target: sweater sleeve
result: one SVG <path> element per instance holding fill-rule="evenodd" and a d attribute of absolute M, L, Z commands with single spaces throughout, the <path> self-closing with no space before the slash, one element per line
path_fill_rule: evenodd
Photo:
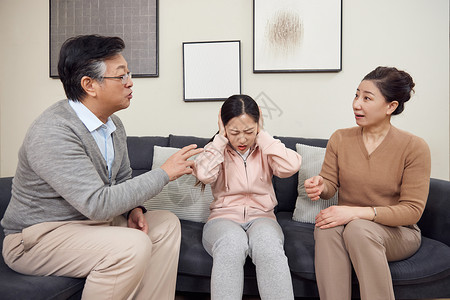
<path fill-rule="evenodd" d="M 193 171 L 193 175 L 200 181 L 205 184 L 210 184 L 216 181 L 219 175 L 220 170 L 224 159 L 224 152 L 226 147 L 228 143 L 228 139 L 218 133 L 214 138 L 212 142 L 208 143 L 204 148 L 204 151 L 197 156 L 195 160 Z"/>
<path fill-rule="evenodd" d="M 94 220 L 106 220 L 119 215 L 141 204 L 146 200 L 159 193 L 169 180 L 168 175 L 161 169 L 154 170 L 132 179 L 125 180 L 128 175 L 124 175 L 123 182 L 116 185 L 107 185 L 102 177 L 107 175 L 98 173 L 98 163 L 94 150 L 88 148 L 67 126 L 47 126 L 43 125 L 34 128 L 25 144 L 26 149 L 26 159 L 32 169 L 45 183 L 45 191 L 41 188 L 42 192 L 48 193 L 43 197 L 60 197 L 66 201 L 79 212 L 88 218 Z"/>
<path fill-rule="evenodd" d="M 323 177 L 325 186 L 324 190 L 326 193 L 322 192 L 320 198 L 327 200 L 334 196 L 338 189 L 339 185 L 339 179 L 338 152 L 339 136 L 336 131 L 330 138 L 327 144 L 325 157 L 323 162 L 321 171 L 319 175 Z"/>
<path fill-rule="evenodd" d="M 121 145 L 121 151 L 114 151 L 117 153 L 122 153 L 122 157 L 115 158 L 115 161 L 118 161 L 120 164 L 115 180 L 117 185 L 123 182 L 132 178 L 132 171 L 129 157 L 128 152 L 128 148 L 126 144 Z M 117 137 L 113 139 L 119 138 L 118 139 L 126 140 L 127 136 L 123 125 L 120 119 L 113 115 L 112 118 L 117 127 L 116 132 L 112 134 Z"/>
<path fill-rule="evenodd" d="M 261 149 L 262 153 L 268 157 L 268 162 L 270 166 L 273 171 L 273 174 L 281 178 L 286 178 L 291 176 L 296 173 L 300 169 L 302 158 L 297 152 L 291 149 L 285 147 L 285 145 L 279 140 L 273 138 L 270 134 L 265 131 L 262 131 L 257 134 L 256 143 Z"/>
<path fill-rule="evenodd" d="M 387 206 L 382 206 L 376 207 L 377 213 L 376 222 L 384 225 L 393 226 L 412 225 L 418 222 L 425 208 L 429 190 L 431 167 L 431 156 L 429 148 L 425 141 L 418 137 L 413 136 L 407 148 L 405 163 L 400 189 L 400 195 L 398 204 Z"/>

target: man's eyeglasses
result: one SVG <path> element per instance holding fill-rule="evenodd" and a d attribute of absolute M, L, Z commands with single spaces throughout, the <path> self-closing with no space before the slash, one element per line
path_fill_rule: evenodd
<path fill-rule="evenodd" d="M 121 79 L 122 84 L 124 84 L 124 85 L 128 83 L 128 80 L 132 78 L 132 73 L 130 72 L 127 73 L 121 76 L 109 77 L 102 77 L 105 79 Z"/>

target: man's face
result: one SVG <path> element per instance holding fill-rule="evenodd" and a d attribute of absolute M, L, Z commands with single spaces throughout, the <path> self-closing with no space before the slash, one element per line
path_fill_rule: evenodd
<path fill-rule="evenodd" d="M 99 85 L 97 92 L 97 99 L 103 110 L 108 116 L 118 111 L 128 107 L 132 98 L 132 92 L 131 88 L 134 85 L 130 77 L 124 85 L 121 79 L 115 78 L 104 78 L 103 81 Z M 118 77 L 127 74 L 129 71 L 126 61 L 122 55 L 119 54 L 109 59 L 104 61 L 106 65 L 106 69 L 104 77 Z"/>

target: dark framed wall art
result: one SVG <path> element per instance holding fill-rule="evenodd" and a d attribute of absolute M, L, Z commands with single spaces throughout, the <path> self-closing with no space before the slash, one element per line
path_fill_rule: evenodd
<path fill-rule="evenodd" d="M 241 74 L 240 41 L 216 41 L 212 42 L 186 42 L 182 43 L 183 49 L 183 93 L 184 101 L 215 101 L 224 100 L 232 95 L 241 93 Z"/>
<path fill-rule="evenodd" d="M 323 0 L 319 1 L 311 0 L 253 0 L 253 69 L 254 73 L 262 73 L 311 72 L 339 72 L 342 68 L 342 0 Z"/>
<path fill-rule="evenodd" d="M 50 0 L 50 77 L 54 78 L 58 77 L 57 67 L 60 48 L 64 41 L 73 36 L 88 34 L 96 34 L 108 36 L 119 36 L 125 41 L 126 47 L 123 54 L 134 77 L 158 77 L 158 0 L 133 0 L 121 1 L 99 0 Z"/>

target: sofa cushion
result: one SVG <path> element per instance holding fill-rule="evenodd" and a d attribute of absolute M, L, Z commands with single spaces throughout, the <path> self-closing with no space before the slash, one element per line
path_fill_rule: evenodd
<path fill-rule="evenodd" d="M 311 280 L 315 280 L 314 259 L 314 239 L 313 234 L 314 228 L 314 224 L 294 221 L 292 218 L 293 212 L 278 212 L 276 216 L 279 223 L 283 231 L 285 239 L 284 245 L 286 254 L 291 272 L 303 278 Z"/>
<path fill-rule="evenodd" d="M 153 157 L 153 153 L 154 145 L 163 146 L 168 146 L 169 142 L 169 137 L 150 136 L 152 137 L 127 137 L 127 141 L 128 153 L 132 170 L 132 176 L 135 177 L 148 171 L 151 170 Z"/>
<path fill-rule="evenodd" d="M 296 147 L 297 151 L 302 157 L 302 164 L 298 174 L 298 196 L 296 202 L 293 218 L 296 221 L 311 223 L 315 223 L 315 217 L 320 211 L 332 205 L 336 205 L 338 192 L 330 199 L 326 200 L 320 199 L 313 201 L 309 198 L 305 190 L 304 184 L 305 180 L 320 173 L 325 155 L 326 149 L 321 147 L 317 147 L 301 144 L 297 144 Z"/>
<path fill-rule="evenodd" d="M 393 283 L 397 285 L 408 284 L 414 284 L 432 282 L 446 277 L 450 275 L 450 252 L 448 246 L 438 241 L 422 237 L 422 243 L 419 249 L 414 255 L 407 259 L 389 263 L 392 277 Z M 314 225 L 306 223 L 298 222 L 292 220 L 292 213 L 286 212 L 281 212 L 277 214 L 278 221 L 283 230 L 285 237 L 285 251 L 288 258 L 290 268 L 292 272 L 306 279 L 315 280 L 314 261 L 314 236 L 313 238 Z"/>
<path fill-rule="evenodd" d="M 179 262 L 178 269 L 178 273 L 196 276 L 203 276 L 210 277 L 213 263 L 213 259 L 205 250 L 202 243 L 203 223 L 181 220 L 181 242 Z M 256 270 L 254 265 L 248 256 L 244 268 L 244 278 L 256 278 Z"/>
<path fill-rule="evenodd" d="M 195 186 L 197 179 L 192 175 L 188 174 L 181 177 L 168 183 L 159 194 L 152 198 L 147 200 L 144 205 L 147 209 L 156 210 L 160 209 L 165 210 L 169 210 L 181 219 L 205 223 L 210 213 L 209 206 L 214 199 L 212 194 L 210 185 L 206 185 L 203 192 L 200 185 Z M 152 169 L 158 168 L 173 154 L 180 150 L 180 148 L 164 147 L 155 146 Z"/>
<path fill-rule="evenodd" d="M 50 299 L 54 300 L 61 299 L 80 299 L 81 293 L 86 279 L 81 279 L 65 277 L 49 276 L 31 276 L 20 274 L 12 270 L 4 263 L 3 259 L 0 260 L 0 288 L 1 294 L 0 298 L 4 300 L 29 299 L 38 300 L 46 300 Z"/>
<path fill-rule="evenodd" d="M 295 203 L 297 198 L 298 178 L 297 174 L 287 178 L 279 178 L 275 176 L 273 178 L 273 184 L 276 195 L 278 202 L 277 211 L 288 211 L 293 212 L 295 207 Z M 288 137 L 274 136 L 274 138 L 278 139 L 287 147 L 295 151 L 296 151 L 296 144 L 299 143 L 307 145 L 315 146 L 320 147 L 326 147 L 327 141 L 326 139 L 312 139 L 306 138 Z"/>
<path fill-rule="evenodd" d="M 418 251 L 408 259 L 389 263 L 392 277 L 394 284 L 412 284 L 436 281 L 437 280 L 450 276 L 450 248 L 446 245 L 438 241 L 424 237 L 422 237 L 422 242 Z"/>
<path fill-rule="evenodd" d="M 213 262 L 212 258 L 206 251 L 203 246 L 202 241 L 203 223 L 181 220 L 181 240 L 180 255 L 178 269 L 179 273 L 196 275 L 201 276 L 210 276 Z"/>

